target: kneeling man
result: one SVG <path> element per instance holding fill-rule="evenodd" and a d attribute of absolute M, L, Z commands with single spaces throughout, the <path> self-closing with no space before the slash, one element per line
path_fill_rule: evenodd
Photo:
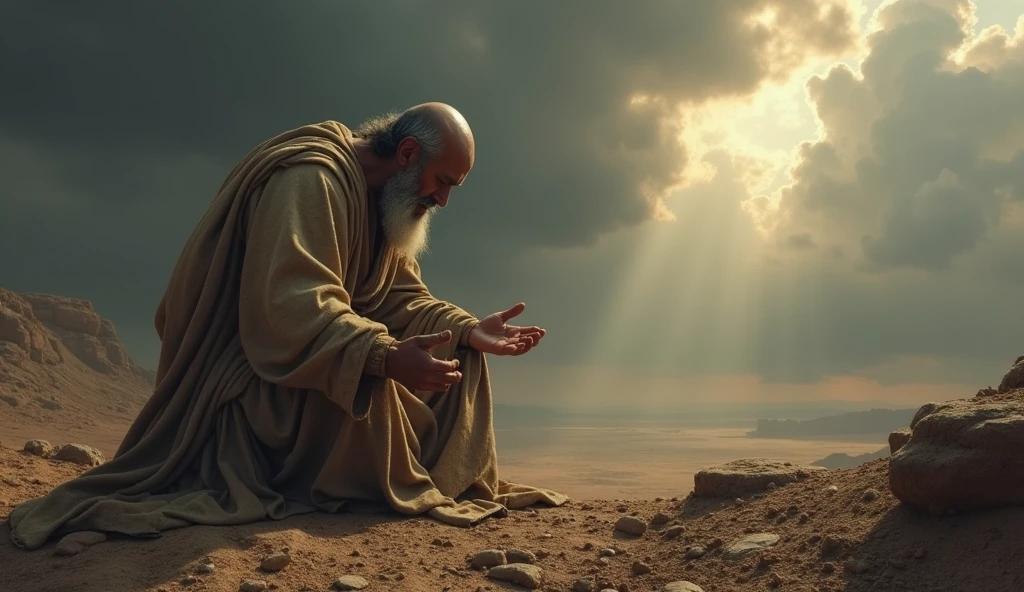
<path fill-rule="evenodd" d="M 23 549 L 38 549 L 54 536 L 85 529 L 144 537 L 191 524 L 238 524 L 320 510 L 334 512 L 368 505 L 411 515 L 426 514 L 452 525 L 470 526 L 487 517 L 537 503 L 560 505 L 568 498 L 557 492 L 499 480 L 492 420 L 492 396 L 484 354 L 521 355 L 537 345 L 545 331 L 507 323 L 525 309 L 522 303 L 479 320 L 453 304 L 434 298 L 422 282 L 417 259 L 426 245 L 430 218 L 473 168 L 474 138 L 464 118 L 447 104 L 427 103 L 397 115 L 375 118 L 353 131 L 334 121 L 304 126 L 259 144 L 233 169 L 185 245 L 155 317 L 162 344 L 155 389 L 112 460 L 12 510 L 12 540 Z"/>

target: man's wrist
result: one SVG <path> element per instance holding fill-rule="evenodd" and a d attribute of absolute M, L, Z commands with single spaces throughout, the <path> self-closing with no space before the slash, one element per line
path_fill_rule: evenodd
<path fill-rule="evenodd" d="M 393 337 L 387 334 L 379 334 L 375 338 L 370 348 L 364 367 L 364 372 L 369 375 L 381 377 L 386 376 L 386 368 L 387 356 L 393 345 L 397 340 Z"/>
<path fill-rule="evenodd" d="M 480 322 L 479 320 L 474 320 L 468 324 L 463 331 L 459 341 L 459 346 L 469 347 L 473 347 L 471 338 L 474 330 L 479 326 Z"/>

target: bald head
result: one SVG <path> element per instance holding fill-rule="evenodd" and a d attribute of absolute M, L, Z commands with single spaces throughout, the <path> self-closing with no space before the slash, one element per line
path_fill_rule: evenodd
<path fill-rule="evenodd" d="M 442 139 L 443 151 L 457 150 L 472 159 L 475 151 L 475 144 L 472 132 L 468 123 L 462 115 L 454 108 L 447 104 L 436 102 L 429 102 L 409 108 L 402 116 L 421 121 L 437 130 Z"/>
<path fill-rule="evenodd" d="M 390 113 L 369 119 L 355 130 L 356 135 L 369 141 L 377 157 L 384 159 L 395 159 L 404 143 L 404 149 L 413 148 L 415 153 L 411 158 L 418 164 L 425 164 L 439 157 L 454 157 L 463 162 L 467 162 L 470 169 L 475 158 L 475 143 L 471 129 L 467 121 L 455 108 L 441 102 L 430 102 L 414 106 L 401 113 Z"/>

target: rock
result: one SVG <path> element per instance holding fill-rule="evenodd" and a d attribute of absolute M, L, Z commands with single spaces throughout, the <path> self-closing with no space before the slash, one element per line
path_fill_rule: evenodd
<path fill-rule="evenodd" d="M 276 553 L 264 557 L 261 562 L 260 569 L 270 572 L 277 572 L 283 570 L 291 561 L 290 556 L 286 553 Z"/>
<path fill-rule="evenodd" d="M 532 552 L 518 549 L 508 549 L 505 553 L 507 563 L 524 563 L 531 564 L 536 563 L 537 557 Z"/>
<path fill-rule="evenodd" d="M 641 536 L 646 532 L 647 524 L 642 520 L 633 516 L 623 516 L 616 521 L 614 529 L 635 536 Z"/>
<path fill-rule="evenodd" d="M 872 488 L 868 488 L 863 492 L 862 497 L 863 501 L 868 502 L 874 501 L 878 499 L 880 495 L 880 492 Z"/>
<path fill-rule="evenodd" d="M 505 564 L 507 559 L 504 551 L 499 549 L 488 549 L 475 553 L 471 559 L 471 564 L 474 568 L 483 569 Z"/>
<path fill-rule="evenodd" d="M 849 559 L 844 562 L 844 570 L 850 573 L 857 574 L 865 573 L 868 569 L 868 564 L 864 561 L 856 559 Z"/>
<path fill-rule="evenodd" d="M 215 565 L 212 563 L 203 563 L 198 566 L 195 570 L 197 574 L 204 575 L 212 574 L 215 570 Z"/>
<path fill-rule="evenodd" d="M 540 567 L 530 564 L 512 563 L 491 568 L 486 574 L 488 578 L 515 584 L 531 589 L 536 589 L 540 587 L 542 579 L 542 571 Z"/>
<path fill-rule="evenodd" d="M 662 537 L 665 540 L 671 540 L 678 537 L 685 531 L 685 527 L 681 525 L 677 525 L 668 528 L 663 532 Z"/>
<path fill-rule="evenodd" d="M 890 433 L 888 440 L 890 449 L 890 454 L 894 454 L 909 442 L 912 432 L 911 428 L 902 428 Z"/>
<path fill-rule="evenodd" d="M 96 466 L 106 462 L 105 458 L 100 451 L 90 446 L 72 443 L 63 445 L 57 448 L 50 458 L 53 460 L 71 462 L 81 465 L 88 466 Z"/>
<path fill-rule="evenodd" d="M 580 578 L 575 581 L 572 588 L 572 592 L 593 592 L 597 589 L 596 584 L 591 578 Z"/>
<path fill-rule="evenodd" d="M 759 533 L 747 536 L 732 543 L 723 551 L 723 557 L 727 559 L 737 559 L 742 558 L 774 545 L 779 541 L 779 535 L 770 533 Z"/>
<path fill-rule="evenodd" d="M 70 556 L 75 555 L 83 551 L 87 548 L 101 542 L 105 541 L 107 537 L 104 533 L 92 531 L 80 531 L 67 534 L 57 543 L 54 550 L 54 554 L 58 556 Z"/>
<path fill-rule="evenodd" d="M 688 581 L 675 581 L 666 584 L 661 588 L 660 592 L 705 592 L 700 586 Z"/>
<path fill-rule="evenodd" d="M 822 563 L 821 570 L 823 574 L 830 574 L 835 573 L 836 569 L 836 565 L 830 562 Z"/>
<path fill-rule="evenodd" d="M 368 585 L 368 581 L 360 576 L 352 575 L 347 575 L 337 578 L 332 584 L 332 588 L 339 591 L 358 590 L 365 589 Z"/>
<path fill-rule="evenodd" d="M 845 547 L 847 543 L 844 539 L 831 535 L 827 535 L 821 540 L 820 551 L 822 555 L 826 555 L 831 554 Z"/>
<path fill-rule="evenodd" d="M 268 590 L 268 585 L 265 581 L 259 580 L 246 580 L 240 583 L 239 592 L 263 592 Z"/>
<path fill-rule="evenodd" d="M 780 462 L 761 458 L 751 458 L 738 460 L 701 470 L 694 477 L 694 496 L 737 498 L 771 489 L 770 484 L 781 485 L 804 479 L 814 472 L 828 469 L 821 467 Z"/>
<path fill-rule="evenodd" d="M 825 492 L 829 495 L 833 495 L 837 493 L 838 491 L 838 487 L 834 485 L 833 485 L 826 487 Z"/>
<path fill-rule="evenodd" d="M 672 516 L 662 512 L 658 512 L 651 520 L 651 527 L 657 527 L 666 524 L 672 520 Z"/>
<path fill-rule="evenodd" d="M 639 561 L 634 561 L 631 566 L 631 571 L 632 575 L 637 576 L 643 575 L 650 574 L 652 570 L 650 566 L 643 562 Z"/>
<path fill-rule="evenodd" d="M 689 548 L 685 553 L 685 558 L 690 559 L 697 559 L 703 557 L 706 553 L 706 549 L 702 546 L 698 545 Z"/>
<path fill-rule="evenodd" d="M 616 553 L 614 549 L 606 548 L 602 548 L 604 549 L 600 549 L 598 553 L 599 557 L 608 557 L 615 556 Z"/>
<path fill-rule="evenodd" d="M 44 440 L 33 439 L 26 442 L 23 448 L 24 452 L 37 456 L 44 457 L 49 456 L 53 450 L 53 446 L 48 442 Z"/>
<path fill-rule="evenodd" d="M 1012 390 L 1024 388 L 1024 356 L 1019 356 L 1011 367 L 1006 373 L 1002 379 L 998 388 L 998 393 L 1006 393 Z"/>
<path fill-rule="evenodd" d="M 978 399 L 957 400 L 922 406 L 911 423 L 912 438 L 889 459 L 889 486 L 896 498 L 904 503 L 926 509 L 936 514 L 973 509 L 1024 504 L 1024 466 L 1020 462 L 1020 452 L 1024 447 L 1024 390 Z"/>
<path fill-rule="evenodd" d="M 595 560 L 595 563 L 599 565 L 605 566 L 609 565 L 610 562 L 609 562 L 608 558 L 604 557 L 599 557 L 599 558 Z"/>

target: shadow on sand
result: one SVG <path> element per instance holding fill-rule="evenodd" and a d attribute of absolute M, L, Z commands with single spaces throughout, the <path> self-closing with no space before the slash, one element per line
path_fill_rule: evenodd
<path fill-rule="evenodd" d="M 313 512 L 276 521 L 270 520 L 228 527 L 197 525 L 166 531 L 158 538 L 136 538 L 112 535 L 106 541 L 72 557 L 54 557 L 55 539 L 36 551 L 24 551 L 14 546 L 10 539 L 10 526 L 5 519 L 0 526 L 0 591 L 47 592 L 64 589 L 113 591 L 149 589 L 182 590 L 182 579 L 193 574 L 193 567 L 207 558 L 217 566 L 236 563 L 237 550 L 259 549 L 261 553 L 271 553 L 307 540 L 304 535 L 317 538 L 317 545 L 299 559 L 293 557 L 293 562 L 314 561 L 336 577 L 347 574 L 359 574 L 359 569 L 349 570 L 361 558 L 350 555 L 353 550 L 366 549 L 364 542 L 368 529 L 409 519 L 398 514 Z M 265 579 L 268 574 L 260 570 L 258 564 L 246 567 L 241 579 Z M 325 578 L 316 589 L 330 590 L 332 579 Z"/>
<path fill-rule="evenodd" d="M 897 591 L 933 592 L 1018 592 L 1024 590 L 1024 507 L 977 511 L 951 516 L 936 517 L 913 507 L 902 505 L 888 511 L 860 545 L 846 545 L 831 554 L 838 568 L 844 571 L 844 592 L 876 592 Z M 850 558 L 852 571 L 845 569 L 845 558 Z M 855 574 L 859 566 L 865 571 Z"/>

